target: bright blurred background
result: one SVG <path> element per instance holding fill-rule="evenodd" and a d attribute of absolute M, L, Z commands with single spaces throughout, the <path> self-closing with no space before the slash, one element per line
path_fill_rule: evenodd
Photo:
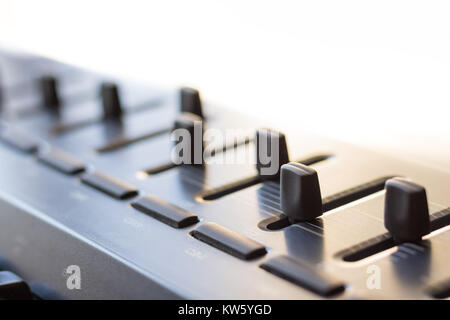
<path fill-rule="evenodd" d="M 38 1 L 0 0 L 0 45 L 29 50 L 67 62 L 168 87 L 186 84 L 200 88 L 204 98 L 222 105 L 275 121 L 281 126 L 297 126 L 342 140 L 450 170 L 450 1 L 292 1 L 284 0 L 270 1 L 202 0 L 128 1 L 44 0 Z"/>

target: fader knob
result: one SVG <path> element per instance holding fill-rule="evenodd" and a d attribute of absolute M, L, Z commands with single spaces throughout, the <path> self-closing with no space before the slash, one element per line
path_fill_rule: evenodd
<path fill-rule="evenodd" d="M 41 77 L 39 81 L 42 98 L 42 102 L 45 107 L 51 110 L 58 111 L 61 105 L 61 102 L 58 91 L 58 79 L 53 76 L 50 75 Z"/>
<path fill-rule="evenodd" d="M 384 220 L 385 225 L 396 241 L 402 242 L 411 241 L 417 241 L 430 232 L 430 224 L 429 215 L 426 192 L 422 186 L 402 178 L 394 178 L 388 180 L 385 185 L 386 193 L 385 197 Z"/>
<path fill-rule="evenodd" d="M 200 94 L 198 90 L 188 87 L 184 87 L 180 89 L 180 102 L 181 112 L 187 112 L 192 113 L 200 117 L 201 118 L 203 118 L 202 103 L 201 104 Z"/>
<path fill-rule="evenodd" d="M 172 133 L 172 137 L 175 141 L 175 147 L 172 154 L 172 161 L 176 164 L 201 165 L 203 164 L 203 125 L 202 118 L 194 114 L 185 112 L 180 114 L 175 121 L 174 130 Z"/>
<path fill-rule="evenodd" d="M 257 151 L 256 160 L 256 167 L 260 178 L 264 180 L 271 179 L 279 179 L 281 166 L 289 162 L 289 158 L 285 136 L 283 133 L 269 129 L 258 129 L 256 133 L 256 147 Z"/>
<path fill-rule="evenodd" d="M 281 208 L 283 212 L 288 218 L 291 223 L 294 223 L 304 221 L 310 221 L 322 215 L 322 200 L 320 187 L 317 173 L 314 169 L 299 163 L 291 162 L 281 167 L 280 188 L 280 194 Z"/>
<path fill-rule="evenodd" d="M 101 87 L 101 96 L 103 108 L 104 116 L 104 120 L 109 120 L 120 119 L 122 115 L 122 109 L 119 92 L 118 86 L 114 83 L 110 82 L 104 82 Z"/>

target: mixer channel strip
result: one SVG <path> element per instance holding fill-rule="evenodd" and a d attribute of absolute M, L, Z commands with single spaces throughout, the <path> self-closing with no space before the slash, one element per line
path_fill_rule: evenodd
<path fill-rule="evenodd" d="M 371 238 L 360 243 L 356 245 L 344 250 L 336 254 L 336 256 L 341 257 L 345 261 L 352 262 L 361 260 L 386 250 L 391 248 L 397 245 L 397 243 L 394 239 L 390 233 L 385 233 L 378 236 Z M 450 225 L 450 208 L 447 208 L 440 211 L 434 213 L 430 215 L 431 232 L 438 230 L 446 226 Z"/>
<path fill-rule="evenodd" d="M 219 299 L 225 297 L 252 299 L 370 299 L 376 296 L 366 285 L 368 265 L 377 264 L 387 284 L 376 293 L 380 298 L 397 299 L 407 296 L 419 299 L 449 299 L 450 197 L 441 190 L 450 190 L 450 174 L 441 171 L 293 130 L 285 133 L 262 125 L 253 119 L 203 102 L 198 89 L 183 87 L 173 93 L 142 85 L 129 85 L 121 79 L 114 81 L 105 76 L 35 57 L 19 70 L 30 72 L 13 88 L 7 80 L 0 88 L 7 98 L 2 100 L 0 131 L 0 213 L 0 257 L 7 267 L 0 272 L 0 299 L 32 299 L 51 297 L 94 299 L 99 298 L 188 298 Z M 60 271 L 75 264 L 89 280 L 81 291 L 68 289 Z M 210 128 L 225 134 L 229 128 L 237 131 L 229 135 L 209 140 Z M 46 63 L 53 72 L 43 73 L 39 61 Z M 239 156 L 246 156 L 245 163 L 236 163 Z M 111 271 L 114 281 L 107 280 Z"/>

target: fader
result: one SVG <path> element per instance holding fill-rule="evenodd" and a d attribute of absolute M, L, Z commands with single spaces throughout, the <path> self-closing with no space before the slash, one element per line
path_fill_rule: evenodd
<path fill-rule="evenodd" d="M 1 95 L 0 156 L 0 298 L 29 299 L 176 298 L 231 299 L 448 299 L 450 291 L 450 173 L 302 132 L 278 128 L 203 101 L 198 89 L 184 88 L 167 91 L 122 79 L 116 79 L 40 57 L 5 51 L 0 52 Z M 202 133 L 188 137 L 190 156 L 178 152 L 179 163 L 174 163 L 174 129 L 194 134 L 196 123 L 200 124 Z M 252 133 L 234 137 L 231 144 L 222 139 L 204 141 L 203 133 L 212 128 L 219 130 L 244 129 Z M 248 159 L 243 162 L 223 163 L 195 158 L 195 145 L 214 150 L 207 158 Z M 67 285 L 68 270 L 79 269 L 82 291 Z M 380 271 L 380 288 L 367 286 L 368 272 L 375 265 Z"/>

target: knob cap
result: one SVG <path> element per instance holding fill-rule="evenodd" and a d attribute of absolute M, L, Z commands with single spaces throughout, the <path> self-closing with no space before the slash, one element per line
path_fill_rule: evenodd
<path fill-rule="evenodd" d="M 184 87 L 180 89 L 180 100 L 181 112 L 188 112 L 196 115 L 200 117 L 200 118 L 204 118 L 202 109 L 202 105 L 200 97 L 199 91 L 195 89 L 187 87 Z"/>
<path fill-rule="evenodd" d="M 317 173 L 314 169 L 299 163 L 291 162 L 281 167 L 280 188 L 280 194 L 281 208 L 283 212 L 288 218 L 291 223 L 306 221 L 310 221 L 322 215 L 322 200 L 320 187 Z"/>
<path fill-rule="evenodd" d="M 281 166 L 289 162 L 289 158 L 285 136 L 283 133 L 269 129 L 258 129 L 256 133 L 256 142 L 257 148 L 256 166 L 260 179 L 264 180 L 271 179 L 279 179 Z"/>
<path fill-rule="evenodd" d="M 384 220 L 385 226 L 393 236 L 395 240 L 400 242 L 415 241 L 421 240 L 422 237 L 430 232 L 430 224 L 429 215 L 426 192 L 422 186 L 402 178 L 394 178 L 388 180 L 385 185 L 386 194 L 385 197 Z"/>
<path fill-rule="evenodd" d="M 42 102 L 45 107 L 51 110 L 58 111 L 61 105 L 61 102 L 58 91 L 58 79 L 53 76 L 50 75 L 42 77 L 39 81 L 42 98 Z"/>
<path fill-rule="evenodd" d="M 106 82 L 101 85 L 101 96 L 103 108 L 104 116 L 103 116 L 105 120 L 109 120 L 120 119 L 122 115 L 122 109 L 119 92 L 118 86 L 114 83 L 110 82 Z"/>
<path fill-rule="evenodd" d="M 198 165 L 203 165 L 203 125 L 202 118 L 192 113 L 181 113 L 177 118 L 175 122 L 174 129 L 172 133 L 172 137 L 175 141 L 175 147 L 172 154 L 172 159 L 175 164 Z"/>

